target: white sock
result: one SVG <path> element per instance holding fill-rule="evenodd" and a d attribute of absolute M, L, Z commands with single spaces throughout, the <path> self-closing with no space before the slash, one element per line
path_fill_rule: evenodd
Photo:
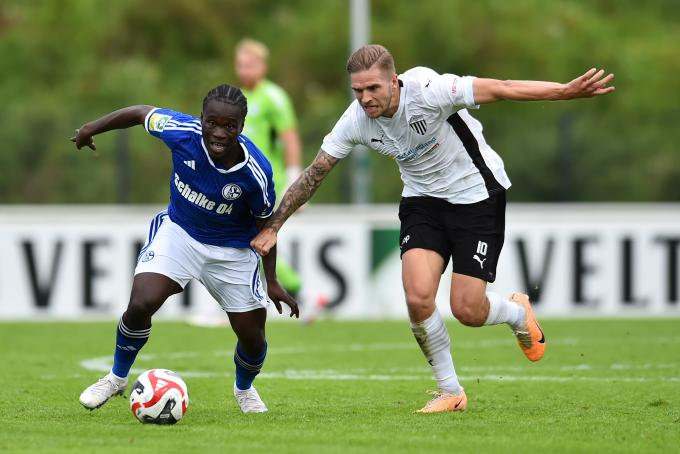
<path fill-rule="evenodd" d="M 108 376 L 119 384 L 122 384 L 127 382 L 128 381 L 127 377 L 119 377 L 112 372 L 114 371 L 110 371 L 108 375 Z"/>
<path fill-rule="evenodd" d="M 524 322 L 526 312 L 523 306 L 513 302 L 493 292 L 487 292 L 486 294 L 490 304 L 488 317 L 484 324 L 487 325 L 495 325 L 503 323 L 506 323 L 511 326 L 514 330 L 525 329 Z"/>
<path fill-rule="evenodd" d="M 456 374 L 450 349 L 450 338 L 447 329 L 439 312 L 435 309 L 434 313 L 430 317 L 424 321 L 419 323 L 410 323 L 411 329 L 427 360 L 430 365 L 440 390 L 448 391 L 454 394 L 460 393 L 462 389 L 459 382 Z"/>

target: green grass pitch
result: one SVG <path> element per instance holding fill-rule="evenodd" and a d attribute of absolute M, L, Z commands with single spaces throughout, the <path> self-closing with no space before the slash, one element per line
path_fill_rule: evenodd
<path fill-rule="evenodd" d="M 98 453 L 167 452 L 277 453 L 596 452 L 680 452 L 680 319 L 625 320 L 543 320 L 548 345 L 545 359 L 533 365 L 523 357 L 507 327 L 466 328 L 451 320 L 448 324 L 457 371 L 468 394 L 469 406 L 465 413 L 422 415 L 412 413 L 429 399 L 425 391 L 435 387 L 430 371 L 405 321 L 373 322 L 344 322 L 324 320 L 310 326 L 284 322 L 270 322 L 267 328 L 270 349 L 262 374 L 254 383 L 270 410 L 268 414 L 242 415 L 232 398 L 234 336 L 229 328 L 198 328 L 175 322 L 155 322 L 151 338 L 138 359 L 133 374 L 155 367 L 177 370 L 187 382 L 191 401 L 185 418 L 174 426 L 142 425 L 130 414 L 128 398 L 115 398 L 98 410 L 89 413 L 78 404 L 80 391 L 100 377 L 110 364 L 116 323 L 0 323 L 2 356 L 0 372 L 0 452 Z"/>

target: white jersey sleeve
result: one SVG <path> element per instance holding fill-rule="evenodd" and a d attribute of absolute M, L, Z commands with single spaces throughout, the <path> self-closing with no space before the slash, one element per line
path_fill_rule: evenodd
<path fill-rule="evenodd" d="M 357 144 L 361 143 L 359 128 L 357 121 L 357 114 L 358 104 L 355 100 L 348 108 L 334 126 L 331 132 L 324 137 L 321 149 L 335 158 L 341 159 L 347 156 Z"/>
<path fill-rule="evenodd" d="M 468 76 L 459 76 L 452 74 L 437 74 L 432 76 L 429 84 L 424 91 L 424 94 L 431 94 L 430 102 L 434 102 L 441 107 L 448 107 L 455 111 L 462 109 L 476 109 L 480 107 L 474 103 L 473 81 L 476 77 Z"/>

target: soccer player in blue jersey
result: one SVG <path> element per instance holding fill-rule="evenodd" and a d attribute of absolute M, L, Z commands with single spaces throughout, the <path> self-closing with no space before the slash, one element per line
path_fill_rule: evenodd
<path fill-rule="evenodd" d="M 199 280 L 227 313 L 232 327 L 238 339 L 234 355 L 236 377 L 233 390 L 236 401 L 244 413 L 266 412 L 267 408 L 252 384 L 263 365 L 267 350 L 265 331 L 267 293 L 281 314 L 281 301 L 291 308 L 290 316 L 299 317 L 297 302 L 277 283 L 274 257 L 264 257 L 263 264 L 267 285 L 266 294 L 259 276 L 259 257 L 250 246 L 250 242 L 273 211 L 275 196 L 271 165 L 260 150 L 245 136 L 241 135 L 247 111 L 247 100 L 239 89 L 225 84 L 212 89 L 204 98 L 201 119 L 172 110 L 140 105 L 120 109 L 82 126 L 71 139 L 79 150 L 85 146 L 95 149 L 94 136 L 107 131 L 141 125 L 152 135 L 164 141 L 172 153 L 173 169 L 170 184 L 170 202 L 167 210 L 158 214 L 152 221 L 148 239 L 138 258 L 129 304 L 118 323 L 113 366 L 109 374 L 84 390 L 79 403 L 91 410 L 100 407 L 115 395 L 121 395 L 127 386 L 129 372 L 140 349 L 147 343 L 151 330 L 151 318 L 169 296 L 181 292 L 191 279 Z"/>

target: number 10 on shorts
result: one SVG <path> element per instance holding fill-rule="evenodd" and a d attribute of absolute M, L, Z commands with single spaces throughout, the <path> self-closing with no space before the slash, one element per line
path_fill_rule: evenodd
<path fill-rule="evenodd" d="M 485 256 L 487 253 L 487 247 L 488 247 L 487 243 L 482 241 L 478 241 L 478 243 L 476 253 Z"/>

